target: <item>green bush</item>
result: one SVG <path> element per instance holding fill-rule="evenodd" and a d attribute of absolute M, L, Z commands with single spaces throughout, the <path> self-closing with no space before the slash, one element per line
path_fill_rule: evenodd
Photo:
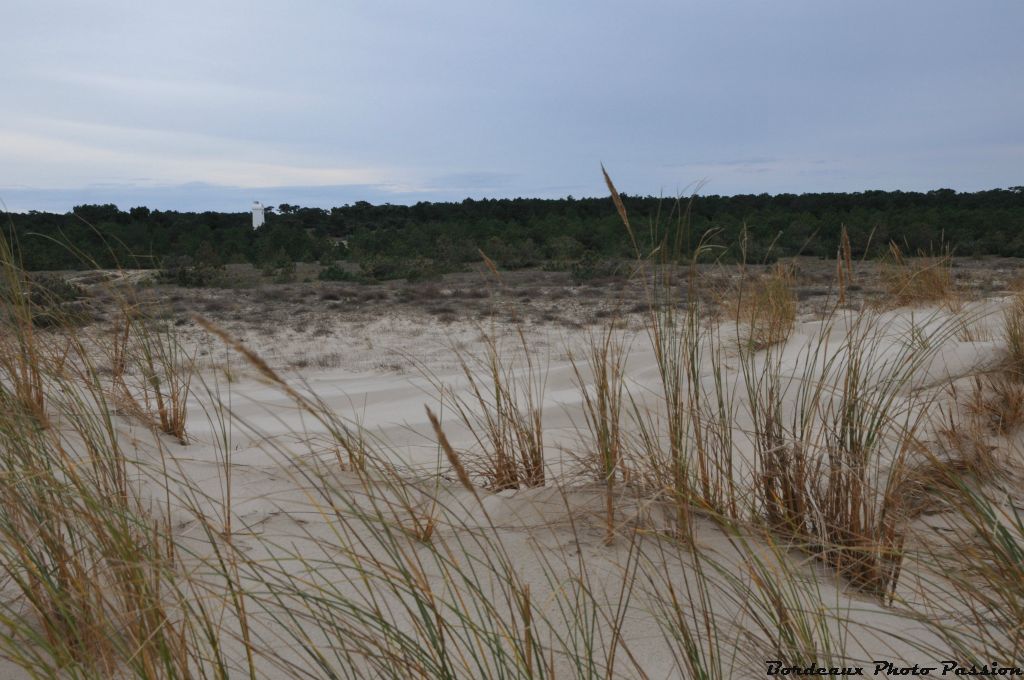
<path fill-rule="evenodd" d="M 328 266 L 319 272 L 318 279 L 322 281 L 356 281 L 358 277 L 335 263 Z"/>
<path fill-rule="evenodd" d="M 615 277 L 622 273 L 620 265 L 615 260 L 602 259 L 594 251 L 586 251 L 582 258 L 573 262 L 570 270 L 573 283 L 575 285 L 590 281 Z"/>
<path fill-rule="evenodd" d="M 296 263 L 289 260 L 274 270 L 273 275 L 273 281 L 276 283 L 293 283 L 296 279 Z"/>
<path fill-rule="evenodd" d="M 221 287 L 226 286 L 225 270 L 223 266 L 200 262 L 195 262 L 190 256 L 179 256 L 175 257 L 165 258 L 157 277 L 159 282 L 175 284 L 184 287 Z"/>
<path fill-rule="evenodd" d="M 433 260 L 421 257 L 405 258 L 398 258 L 374 256 L 360 261 L 360 270 L 364 279 L 375 281 L 405 279 L 412 281 L 430 280 L 440 278 L 446 270 Z"/>

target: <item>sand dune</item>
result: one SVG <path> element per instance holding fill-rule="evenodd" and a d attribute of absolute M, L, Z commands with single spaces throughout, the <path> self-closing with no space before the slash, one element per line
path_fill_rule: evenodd
<path fill-rule="evenodd" d="M 45 432 L 62 480 L 95 470 L 99 491 L 68 497 L 87 517 L 123 503 L 135 523 L 156 528 L 139 550 L 174 546 L 159 579 L 161 622 L 131 640 L 127 654 L 102 637 L 96 646 L 128 665 L 155 640 L 188 640 L 187 665 L 196 671 L 276 678 L 392 676 L 516 677 L 748 677 L 764 674 L 772 658 L 805 665 L 936 664 L 982 652 L 996 657 L 1015 642 L 998 607 L 1016 590 L 970 584 L 1004 572 L 977 570 L 982 551 L 1011 550 L 1015 526 L 1022 432 L 1010 408 L 1021 391 L 1007 365 L 1006 313 L 1017 297 L 890 309 L 863 304 L 830 310 L 807 304 L 769 341 L 727 315 L 688 318 L 684 307 L 653 320 L 636 311 L 584 329 L 497 319 L 439 324 L 416 314 L 394 313 L 312 329 L 253 333 L 228 319 L 186 326 L 167 338 L 185 343 L 162 370 L 179 371 L 181 357 L 198 356 L 186 402 L 184 444 L 159 423 L 151 367 L 114 370 L 120 359 L 101 345 L 111 332 L 101 328 L 86 344 L 112 366 L 91 384 L 54 373 L 49 428 L 25 430 L 28 439 Z M 63 669 L 83 658 L 28 661 L 18 655 L 42 639 L 6 649 L 21 665 Z M 21 602 L 26 589 L 15 579 L 4 586 L 9 603 Z M 965 639 L 960 614 L 984 623 Z M 129 614 L 118 626 L 129 628 L 144 615 Z M 112 541 L 93 524 L 99 546 Z"/>
<path fill-rule="evenodd" d="M 337 465 L 329 430 L 278 387 L 245 372 L 229 384 L 218 370 L 206 368 L 189 413 L 189 445 L 166 445 L 191 495 L 204 494 L 205 511 L 216 518 L 225 492 L 224 469 L 231 470 L 231 512 L 236 544 L 255 564 L 277 561 L 297 579 L 311 579 L 339 597 L 366 598 L 344 565 L 354 541 L 370 552 L 377 539 L 371 523 L 340 523 L 325 510 L 318 486 L 326 483 L 354 509 L 374 507 L 399 517 L 411 507 L 433 514 L 438 524 L 431 541 L 465 560 L 481 559 L 499 549 L 536 602 L 555 602 L 567 584 L 584 577 L 597 605 L 619 613 L 624 652 L 615 664 L 622 676 L 677 677 L 680 661 L 667 647 L 663 622 L 658 615 L 668 583 L 642 582 L 620 612 L 616 603 L 624 576 L 648 561 L 682 592 L 695 576 L 691 552 L 678 546 L 668 547 L 652 531 L 670 522 L 664 503 L 633 495 L 627 486 L 617 492 L 618 539 L 606 545 L 602 486 L 581 479 L 576 459 L 587 445 L 581 390 L 568 355 L 584 356 L 589 337 L 582 332 L 564 335 L 538 351 L 548 480 L 546 487 L 494 493 L 478 489 L 479 500 L 456 482 L 424 411 L 425 404 L 442 414 L 445 431 L 456 449 L 469 459 L 474 455 L 474 437 L 442 404 L 437 385 L 463 397 L 468 385 L 455 360 L 432 348 L 420 370 L 406 373 L 306 369 L 293 381 L 331 412 L 360 425 L 381 442 L 389 464 L 403 468 L 407 485 L 399 489 L 391 479 L 372 484 Z M 748 377 L 774 371 L 791 410 L 803 384 L 841 384 L 849 337 L 860 337 L 866 371 L 865 394 L 883 390 L 886 379 L 911 366 L 893 408 L 906 410 L 901 422 L 950 399 L 949 387 L 994 365 L 1002 355 L 999 341 L 960 338 L 996 336 L 1002 304 L 997 300 L 967 306 L 955 312 L 940 308 L 890 311 L 867 314 L 840 313 L 828 321 L 799 320 L 785 344 L 761 353 L 750 362 Z M 882 658 L 912 663 L 932 663 L 920 650 L 943 647 L 943 642 L 911 613 L 856 593 L 837 576 L 799 551 L 758 546 L 709 519 L 697 519 L 695 536 L 702 553 L 722 575 L 750 570 L 750 549 L 759 552 L 768 570 L 814 580 L 813 592 L 842 620 L 843 656 L 850 664 Z M 754 465 L 749 395 L 737 343 L 744 330 L 723 324 L 702 341 L 724 348 L 720 363 L 700 367 L 701 390 L 715 395 L 715 370 L 722 372 L 734 428 L 736 484 L 749 489 Z M 662 392 L 657 361 L 645 331 L 620 331 L 628 348 L 628 392 L 654 409 Z M 705 602 L 724 639 L 755 624 L 740 587 L 724 582 Z M 275 663 L 308 664 L 293 635 L 282 635 L 272 614 L 284 605 L 270 603 L 251 615 L 252 634 L 275 653 Z M 204 565 L 211 556 L 195 521 L 195 508 L 172 505 L 183 542 L 195 538 L 195 565 Z M 233 412 L 227 439 L 230 459 L 225 466 L 224 425 L 209 416 L 214 385 Z M 452 568 L 433 564 L 429 555 L 422 578 L 441 594 L 451 587 Z M 595 620 L 595 649 L 610 653 L 612 620 Z M 730 671 L 736 678 L 763 673 L 747 658 Z M 901 595 L 912 601 L 918 573 L 903 576 Z M 310 627 L 310 645 L 333 646 L 321 627 Z M 567 634 L 550 621 L 539 624 L 539 639 Z M 506 596 L 492 575 L 483 583 L 500 601 Z M 416 333 L 409 333 L 405 352 L 412 357 L 421 346 Z M 559 675 L 571 671 L 573 661 L 559 657 L 552 662 Z M 517 348 L 510 328 L 503 329 L 511 360 Z M 383 547 L 374 559 L 391 564 L 397 557 Z M 150 496 L 158 500 L 165 491 L 156 480 L 150 482 Z M 281 668 L 266 667 L 267 676 L 283 677 Z M 385 602 L 398 594 L 378 593 Z M 958 324 L 973 331 L 958 335 Z M 525 380 L 526 367 L 514 374 Z M 479 331 L 465 327 L 463 337 Z"/>

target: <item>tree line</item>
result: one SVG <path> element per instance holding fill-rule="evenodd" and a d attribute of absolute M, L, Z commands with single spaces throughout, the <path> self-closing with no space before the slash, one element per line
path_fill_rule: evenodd
<path fill-rule="evenodd" d="M 907 253 L 949 247 L 960 255 L 1024 256 L 1024 187 L 971 192 L 943 189 L 926 192 L 880 191 L 770 195 L 696 196 L 678 200 L 644 196 L 621 196 L 634 228 L 633 238 L 626 232 L 610 198 L 494 199 L 373 205 L 365 201 L 325 210 L 283 204 L 269 211 L 265 225 L 253 232 L 250 213 L 158 211 L 139 206 L 125 211 L 114 205 L 82 205 L 65 214 L 34 212 L 5 214 L 7 234 L 27 270 L 56 270 L 97 266 L 159 268 L 170 262 L 211 266 L 244 261 L 265 267 L 297 262 L 351 260 L 373 278 L 406 274 L 417 266 L 436 271 L 454 270 L 479 261 L 481 252 L 504 268 L 579 266 L 579 262 L 628 258 L 657 246 L 663 236 L 683 224 L 679 255 L 687 258 L 701 242 L 708 257 L 734 259 L 741 256 L 738 244 L 744 236 L 745 257 L 753 262 L 791 255 L 834 256 L 841 228 L 846 226 L 856 256 L 872 256 L 884 251 L 893 240 Z"/>

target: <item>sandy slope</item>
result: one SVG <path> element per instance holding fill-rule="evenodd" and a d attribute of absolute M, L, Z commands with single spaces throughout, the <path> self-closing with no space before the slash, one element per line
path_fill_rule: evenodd
<path fill-rule="evenodd" d="M 330 347 L 346 356 L 341 368 L 284 371 L 290 381 L 307 389 L 340 416 L 358 422 L 387 441 L 402 464 L 422 468 L 436 465 L 438 449 L 423 406 L 440 412 L 450 439 L 458 446 L 470 446 L 465 430 L 441 411 L 437 384 L 464 394 L 467 381 L 459 366 L 456 352 L 480 355 L 481 326 L 470 324 L 412 329 L 409 323 L 389 319 L 371 333 L 402 369 L 364 370 L 368 360 L 347 336 L 315 340 L 320 349 Z M 851 331 L 860 313 L 841 313 L 827 322 L 810 319 L 798 321 L 786 344 L 761 353 L 755 360 L 755 373 L 769 361 L 789 395 L 795 396 L 801 383 L 812 383 L 837 372 L 845 350 L 844 340 L 856 332 L 866 338 L 870 385 L 885 379 L 906 362 L 921 357 L 909 380 L 916 398 L 931 391 L 939 398 L 950 383 L 975 374 L 997 361 L 1001 351 L 999 302 L 971 304 L 955 313 L 940 309 L 880 311 Z M 568 354 L 575 355 L 585 378 L 589 376 L 585 358 L 592 331 L 569 332 L 535 328 L 528 330 L 528 345 L 543 384 L 543 409 L 548 459 L 556 473 L 561 468 L 563 449 L 578 449 L 578 429 L 585 428 L 579 386 Z M 258 434 L 238 433 L 235 445 L 257 448 L 260 441 L 292 441 L 299 432 L 315 439 L 325 434 L 324 428 L 303 415 L 289 397 L 245 368 L 238 357 L 229 358 L 235 380 L 227 382 L 221 372 L 206 370 L 200 392 L 218 389 L 229 398 L 238 421 L 258 425 Z M 662 390 L 657 364 L 648 333 L 641 328 L 616 331 L 628 348 L 627 383 L 632 396 L 655 403 Z M 740 434 L 749 429 L 749 404 L 736 345 L 738 329 L 725 324 L 704 341 L 706 357 L 711 343 L 725 346 L 723 362 L 733 399 L 733 410 Z M 190 432 L 196 443 L 188 450 L 199 459 L 211 451 L 201 444 L 217 435 L 217 426 L 206 416 L 203 398 L 192 403 Z M 308 355 L 314 351 L 308 340 L 254 344 L 257 354 L 272 354 L 284 365 L 289 355 Z M 516 375 L 525 381 L 526 373 L 512 325 L 481 327 L 503 338 L 506 357 L 517 362 Z M 710 359 L 700 368 L 703 387 L 708 394 L 714 393 L 714 376 Z M 963 340 L 962 326 L 970 329 L 972 338 Z M 225 358 L 222 350 L 213 352 L 214 358 Z M 926 344 L 920 350 L 914 346 L 915 339 Z"/>
<path fill-rule="evenodd" d="M 411 493 L 417 505 L 436 495 L 441 505 L 430 503 L 441 522 L 433 540 L 468 558 L 501 545 L 537 601 L 552 601 L 557 592 L 585 573 L 593 591 L 613 602 L 633 553 L 626 537 L 604 545 L 601 489 L 578 479 L 572 459 L 587 447 L 579 441 L 585 431 L 580 392 L 568 353 L 582 355 L 588 342 L 585 332 L 556 334 L 546 329 L 531 329 L 528 344 L 544 375 L 543 417 L 550 486 L 497 494 L 481 491 L 479 501 L 455 482 L 425 415 L 424 404 L 443 413 L 446 431 L 457 449 L 470 453 L 473 439 L 438 402 L 438 382 L 459 393 L 467 383 L 449 351 L 451 345 L 477 352 L 480 329 L 470 324 L 419 328 L 392 318 L 371 329 L 345 330 L 317 340 L 278 339 L 273 346 L 254 346 L 283 364 L 288 357 L 335 351 L 342 355 L 340 368 L 306 368 L 289 377 L 341 417 L 354 419 L 387 444 L 392 464 L 406 468 L 412 486 L 400 493 L 386 484 L 368 487 L 358 476 L 338 468 L 327 428 L 297 407 L 293 399 L 213 342 L 189 413 L 189 445 L 162 442 L 178 475 L 188 481 L 174 487 L 171 507 L 181 542 L 195 551 L 192 561 L 199 566 L 212 552 L 192 505 L 223 522 L 227 469 L 231 476 L 231 513 L 236 544 L 254 561 L 284 560 L 285 568 L 356 598 L 362 588 L 340 565 L 357 536 L 371 547 L 377 539 L 371 526 L 341 530 L 324 510 L 308 472 L 315 469 L 357 507 L 376 499 L 399 517 Z M 935 308 L 879 312 L 863 330 L 871 348 L 866 357 L 870 384 L 876 387 L 915 356 L 924 356 L 895 407 L 912 410 L 950 401 L 949 387 L 997 362 L 1000 301 L 989 301 L 954 312 Z M 850 658 L 930 662 L 910 643 L 936 642 L 922 626 L 852 590 L 797 551 L 765 556 L 816 580 L 821 599 L 849 617 Z M 802 385 L 817 381 L 842 359 L 855 316 L 842 313 L 829 323 L 801 318 L 786 344 L 756 358 L 755 367 L 771 361 L 791 406 Z M 665 583 L 640 583 L 623 614 L 626 649 L 617 662 L 623 675 L 634 675 L 628 655 L 652 678 L 678 677 L 676 664 L 654 612 L 665 594 Z M 746 484 L 753 464 L 748 395 L 736 346 L 737 329 L 725 325 L 719 332 L 735 427 L 737 479 Z M 659 371 L 645 330 L 619 330 L 629 348 L 628 390 L 640 402 L 658 408 Z M 652 533 L 640 538 L 643 555 L 682 590 L 693 576 L 689 552 L 668 548 Z M 309 663 L 295 639 L 285 635 L 269 614 L 277 604 L 252 613 L 258 644 L 298 664 Z M 697 540 L 727 573 L 742 573 L 736 542 L 709 520 L 698 520 Z M 656 528 L 665 522 L 661 508 L 623 495 L 617 517 L 624 537 L 632 526 Z M 725 630 L 751 625 L 744 601 L 721 591 L 709 605 Z M 136 439 L 142 464 L 157 467 L 157 448 L 145 428 L 125 421 L 124 435 Z M 147 496 L 162 504 L 165 490 L 155 475 L 143 484 Z M 739 660 L 734 676 L 762 675 L 764 669 Z M 713 394 L 715 378 L 709 361 L 700 378 L 705 392 Z M 425 575 L 441 593 L 447 585 L 441 569 Z M 266 677 L 288 677 L 291 671 L 265 662 Z M 375 350 L 357 349 L 354 335 L 376 339 Z M 311 641 L 329 649 L 331 640 L 310 628 Z M 957 315 L 971 332 L 947 332 Z M 215 393 L 230 410 L 230 417 L 213 407 Z M 608 622 L 597 623 L 597 636 L 608 636 Z M 915 578 L 912 574 L 903 580 L 910 598 Z M 514 345 L 510 326 L 498 330 Z M 489 537 L 483 543 L 470 539 L 476 531 Z M 541 625 L 540 640 L 555 633 Z"/>

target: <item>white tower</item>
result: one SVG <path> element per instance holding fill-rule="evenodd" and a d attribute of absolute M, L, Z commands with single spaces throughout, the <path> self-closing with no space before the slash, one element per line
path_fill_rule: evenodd
<path fill-rule="evenodd" d="M 255 231 L 257 229 L 265 223 L 264 206 L 258 201 L 254 201 L 252 207 L 252 226 Z"/>

